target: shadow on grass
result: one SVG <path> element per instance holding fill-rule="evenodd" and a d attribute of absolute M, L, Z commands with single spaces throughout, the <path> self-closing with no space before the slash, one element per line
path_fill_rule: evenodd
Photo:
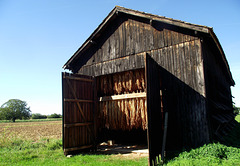
<path fill-rule="evenodd" d="M 220 143 L 225 145 L 228 146 L 240 148 L 240 123 L 236 121 L 235 123 L 235 127 L 226 135 L 223 138 L 223 140 L 219 141 Z"/>
<path fill-rule="evenodd" d="M 186 159 L 193 157 L 193 158 L 197 156 L 212 157 L 218 157 L 219 161 L 229 156 L 226 156 L 225 152 L 229 150 L 227 147 L 232 148 L 230 147 L 234 147 L 240 149 L 240 123 L 236 121 L 234 126 L 232 130 L 226 135 L 225 135 L 221 141 L 217 140 L 215 140 L 207 145 L 204 145 L 197 148 L 191 149 L 192 148 L 186 149 L 184 149 L 176 151 L 167 151 L 166 156 L 164 162 L 164 164 L 170 164 L 172 160 L 177 159 L 180 155 L 180 158 L 186 157 Z M 111 146 L 105 145 L 99 146 L 97 151 L 79 153 L 82 155 L 111 155 L 122 154 L 122 155 L 126 154 L 137 153 L 136 151 L 140 150 L 140 154 L 143 149 L 146 151 L 144 153 L 148 152 L 146 144 L 145 146 L 121 145 L 116 145 L 118 144 Z M 182 155 L 183 152 L 187 152 L 183 154 Z M 146 157 L 148 156 L 147 154 Z"/>
<path fill-rule="evenodd" d="M 240 150 L 240 122 L 235 121 L 234 126 L 231 131 L 230 131 L 224 136 L 223 136 L 221 140 L 212 140 L 214 141 L 208 144 L 210 144 L 214 143 L 218 144 L 219 143 L 224 145 L 228 147 L 232 147 L 239 148 Z M 173 151 L 168 151 L 166 155 L 165 162 L 163 163 L 167 164 L 170 161 L 177 157 L 182 153 L 185 152 L 189 152 L 195 149 L 181 149 L 183 150 Z M 199 146 L 201 147 L 195 148 L 197 149 L 202 147 L 204 146 Z"/>
<path fill-rule="evenodd" d="M 71 155 L 80 155 L 78 154 L 85 155 L 136 155 L 140 157 L 147 157 L 148 155 L 148 150 L 147 145 L 129 145 L 115 144 L 110 146 L 106 144 L 102 145 L 100 145 L 96 148 L 98 149 L 88 149 L 79 151 L 75 151 L 70 154 Z"/>

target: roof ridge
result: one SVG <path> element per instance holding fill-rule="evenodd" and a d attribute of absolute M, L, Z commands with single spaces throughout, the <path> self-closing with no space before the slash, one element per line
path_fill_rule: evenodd
<path fill-rule="evenodd" d="M 130 11 L 145 15 L 148 15 L 151 19 L 151 17 L 155 18 L 159 18 L 166 19 L 170 21 L 173 21 L 181 23 L 190 25 L 195 26 L 201 27 L 209 29 L 213 29 L 213 27 L 211 27 L 204 25 L 196 24 L 185 21 L 179 20 L 180 19 L 175 19 L 168 17 L 154 14 L 146 12 L 136 10 L 128 8 L 127 8 L 120 6 L 115 6 L 115 8 L 114 9 L 119 12 L 129 13 L 127 12 Z"/>

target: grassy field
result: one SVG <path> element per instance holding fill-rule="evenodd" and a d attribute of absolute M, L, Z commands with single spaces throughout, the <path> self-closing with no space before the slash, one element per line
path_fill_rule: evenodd
<path fill-rule="evenodd" d="M 72 165 L 131 165 L 138 166 L 147 165 L 148 161 L 147 157 L 140 157 L 136 158 L 126 157 L 120 154 L 119 155 L 91 154 L 81 154 L 68 158 L 63 155 L 61 136 L 61 132 L 62 128 L 61 121 L 46 121 L 41 122 L 33 121 L 35 122 L 4 123 L 0 123 L 0 165 Z M 212 143 L 192 150 L 179 153 L 173 157 L 166 160 L 166 165 L 232 165 L 240 165 L 240 123 L 236 127 L 230 134 L 227 141 L 230 144 L 222 143 Z M 235 118 L 240 122 L 240 114 Z"/>
<path fill-rule="evenodd" d="M 119 157 L 108 155 L 98 155 L 94 154 L 84 155 L 77 155 L 70 158 L 65 157 L 62 150 L 61 145 L 61 140 L 56 140 L 52 139 L 48 141 L 43 139 L 37 142 L 33 143 L 30 141 L 21 142 L 20 140 L 16 140 L 4 147 L 1 147 L 0 154 L 0 165 L 51 165 L 59 165 L 57 166 L 66 165 L 72 166 L 77 165 L 115 165 L 146 165 L 148 159 L 142 158 L 132 161 L 127 159 L 122 159 Z"/>
<path fill-rule="evenodd" d="M 0 165 L 7 165 L 5 166 L 14 165 L 67 165 L 79 165 L 134 165 L 138 166 L 147 165 L 147 157 L 134 158 L 130 158 L 119 155 L 92 154 L 85 155 L 81 154 L 68 158 L 64 156 L 62 148 L 62 121 L 35 121 L 33 122 L 9 123 L 0 123 Z"/>

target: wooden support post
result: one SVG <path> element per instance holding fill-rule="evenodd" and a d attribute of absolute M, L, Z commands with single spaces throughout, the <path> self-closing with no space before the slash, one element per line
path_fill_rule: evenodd
<path fill-rule="evenodd" d="M 163 142 L 162 146 L 161 159 L 163 163 L 164 160 L 166 142 L 167 132 L 168 118 L 168 112 L 165 112 L 165 116 L 164 127 Z"/>

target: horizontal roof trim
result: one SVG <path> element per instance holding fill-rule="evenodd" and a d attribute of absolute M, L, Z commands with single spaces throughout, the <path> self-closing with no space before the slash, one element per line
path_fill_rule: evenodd
<path fill-rule="evenodd" d="M 199 31 L 205 33 L 209 33 L 209 27 L 211 30 L 211 27 L 204 26 L 190 23 L 179 20 L 174 19 L 162 16 L 150 14 L 148 13 L 142 12 L 135 10 L 125 8 L 117 6 L 116 6 L 115 10 L 119 12 L 125 13 L 131 15 L 133 15 L 139 17 L 145 18 L 150 20 L 157 21 L 173 25 L 177 26 L 194 30 Z"/>

